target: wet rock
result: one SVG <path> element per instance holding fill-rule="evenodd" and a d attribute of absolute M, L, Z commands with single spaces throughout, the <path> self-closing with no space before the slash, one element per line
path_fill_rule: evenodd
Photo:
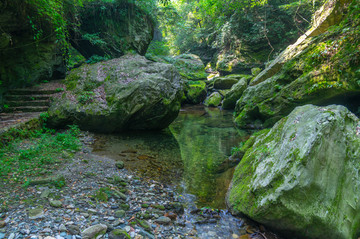
<path fill-rule="evenodd" d="M 105 234 L 107 230 L 107 226 L 102 224 L 98 224 L 90 227 L 84 230 L 81 234 L 82 238 L 85 239 L 96 239 L 100 238 Z"/>
<path fill-rule="evenodd" d="M 4 221 L 0 221 L 0 228 L 4 228 L 6 226 L 6 222 Z"/>

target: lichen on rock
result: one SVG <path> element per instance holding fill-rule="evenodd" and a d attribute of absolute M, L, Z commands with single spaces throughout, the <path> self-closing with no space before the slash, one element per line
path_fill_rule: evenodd
<path fill-rule="evenodd" d="M 228 192 L 227 202 L 233 213 L 237 214 L 241 213 L 262 224 L 293 238 L 335 238 L 340 239 L 357 238 L 360 234 L 359 228 L 360 196 L 359 160 L 360 154 L 360 123 L 358 118 L 343 106 L 335 105 L 320 107 L 306 105 L 297 108 L 289 115 L 277 122 L 271 130 L 265 130 L 248 144 L 245 150 L 245 154 L 235 171 L 231 187 Z"/>
<path fill-rule="evenodd" d="M 162 129 L 167 127 L 177 116 L 180 109 L 180 104 L 182 93 L 182 84 L 180 76 L 174 67 L 168 64 L 152 62 L 139 55 L 127 55 L 116 59 L 91 65 L 85 65 L 72 71 L 66 79 L 65 82 L 67 90 L 51 104 L 49 111 L 49 125 L 60 127 L 69 124 L 77 124 L 83 129 L 104 132 L 117 132 L 127 130 L 139 130 Z"/>

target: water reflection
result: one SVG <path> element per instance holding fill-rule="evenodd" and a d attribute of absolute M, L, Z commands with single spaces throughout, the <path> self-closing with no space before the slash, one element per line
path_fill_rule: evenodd
<path fill-rule="evenodd" d="M 228 111 L 222 111 L 216 108 L 205 108 L 201 106 L 191 106 L 193 107 L 184 108 L 177 119 L 169 128 L 179 143 L 181 151 L 181 156 L 184 163 L 184 188 L 186 192 L 197 196 L 197 206 L 208 206 L 214 208 L 225 208 L 225 195 L 233 174 L 233 167 L 227 167 L 228 159 L 231 153 L 231 148 L 237 145 L 247 137 L 247 133 L 242 131 L 237 131 L 234 127 L 232 121 L 232 113 Z"/>
<path fill-rule="evenodd" d="M 176 120 L 170 125 L 169 129 L 161 132 L 139 132 L 117 135 L 97 135 L 93 150 L 95 154 L 123 161 L 127 169 L 138 173 L 139 177 L 148 177 L 167 184 L 179 185 L 184 194 L 192 194 L 196 196 L 196 204 L 200 207 L 206 206 L 225 210 L 225 195 L 233 174 L 233 166 L 228 161 L 232 148 L 248 137 L 246 132 L 236 130 L 232 122 L 232 113 L 228 111 L 222 111 L 216 108 L 205 108 L 201 106 L 191 106 L 183 109 Z"/>

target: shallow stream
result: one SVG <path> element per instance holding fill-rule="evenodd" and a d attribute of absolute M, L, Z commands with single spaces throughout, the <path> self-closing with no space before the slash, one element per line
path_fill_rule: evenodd
<path fill-rule="evenodd" d="M 234 164 L 228 160 L 232 148 L 248 138 L 249 134 L 244 131 L 238 131 L 232 124 L 232 113 L 215 108 L 205 108 L 201 106 L 191 106 L 182 109 L 177 119 L 170 125 L 169 129 L 159 132 L 133 133 L 117 135 L 97 135 L 95 144 L 93 146 L 93 153 L 102 156 L 106 156 L 115 160 L 122 160 L 125 164 L 125 168 L 136 173 L 143 178 L 149 178 L 175 187 L 181 200 L 187 205 L 184 216 L 190 231 L 195 229 L 202 238 L 231 238 L 232 234 L 241 235 L 240 229 L 243 222 L 231 216 L 226 210 L 225 197 L 234 169 Z M 217 213 L 221 218 L 216 224 L 199 222 L 199 218 L 192 213 L 197 208 L 218 209 Z"/>

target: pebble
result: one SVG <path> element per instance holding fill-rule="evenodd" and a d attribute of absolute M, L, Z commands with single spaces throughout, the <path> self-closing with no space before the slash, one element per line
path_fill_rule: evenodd
<path fill-rule="evenodd" d="M 163 216 L 159 217 L 159 218 L 154 221 L 159 224 L 166 225 L 171 223 L 171 219 L 168 217 Z"/>
<path fill-rule="evenodd" d="M 61 208 L 62 206 L 62 202 L 58 200 L 49 200 L 50 205 L 53 207 L 57 208 Z"/>
<path fill-rule="evenodd" d="M 61 224 L 59 227 L 59 231 L 62 232 L 63 232 L 67 231 L 67 227 L 66 229 L 65 225 Z"/>
<path fill-rule="evenodd" d="M 82 238 L 85 239 L 89 239 L 98 238 L 98 236 L 103 235 L 105 234 L 107 230 L 107 226 L 103 224 L 99 224 L 92 226 L 85 229 L 81 234 Z"/>

